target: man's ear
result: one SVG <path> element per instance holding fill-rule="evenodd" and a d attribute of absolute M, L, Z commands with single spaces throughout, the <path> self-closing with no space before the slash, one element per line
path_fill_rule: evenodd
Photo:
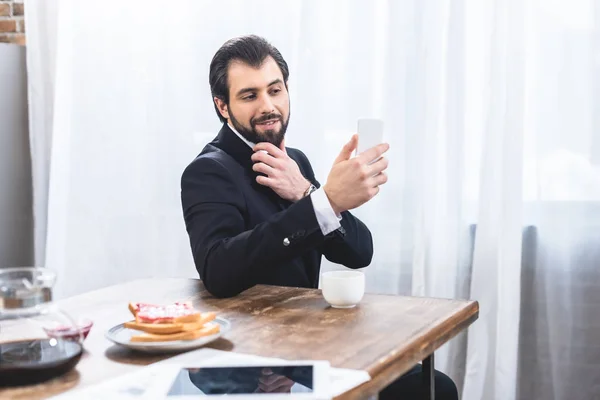
<path fill-rule="evenodd" d="M 225 101 L 218 97 L 214 97 L 214 102 L 216 107 L 223 118 L 228 119 L 229 119 L 229 116 L 228 107 Z"/>

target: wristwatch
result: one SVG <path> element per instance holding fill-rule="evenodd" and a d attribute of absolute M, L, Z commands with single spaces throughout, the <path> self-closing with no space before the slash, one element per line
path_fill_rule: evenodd
<path fill-rule="evenodd" d="M 311 183 L 307 190 L 305 191 L 304 196 L 304 197 L 308 196 L 313 192 L 318 189 L 316 187 L 316 186 Z"/>

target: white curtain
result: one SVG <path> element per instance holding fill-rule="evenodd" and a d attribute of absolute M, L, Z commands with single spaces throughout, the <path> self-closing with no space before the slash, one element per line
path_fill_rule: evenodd
<path fill-rule="evenodd" d="M 32 165 L 34 233 L 34 258 L 36 266 L 43 266 L 45 262 L 45 249 L 47 233 L 48 199 L 50 164 L 52 141 L 54 106 L 54 96 L 57 36 L 58 10 L 59 0 L 28 0 L 25 4 L 26 9 L 27 33 L 27 45 L 26 49 L 27 59 L 28 91 L 29 137 Z"/>
<path fill-rule="evenodd" d="M 28 21 L 29 32 L 54 24 L 58 35 L 28 42 L 29 66 L 43 65 L 46 47 L 56 47 L 56 74 L 30 73 L 30 88 L 54 87 L 53 101 L 47 96 L 31 96 L 33 160 L 39 163 L 35 145 L 52 137 L 46 236 L 37 235 L 37 247 L 46 249 L 45 265 L 60 272 L 58 295 L 65 296 L 140 277 L 196 276 L 181 215 L 179 196 L 180 173 L 219 129 L 208 86 L 208 67 L 213 54 L 226 39 L 248 33 L 263 35 L 279 48 L 290 65 L 291 119 L 288 144 L 306 151 L 320 180 L 324 182 L 332 161 L 356 127 L 357 118 L 370 115 L 385 120 L 385 139 L 391 144 L 389 182 L 375 200 L 355 212 L 374 232 L 376 255 L 367 270 L 369 292 L 479 299 L 481 316 L 471 329 L 437 352 L 437 367 L 453 376 L 466 400 L 587 399 L 600 397 L 600 328 L 595 310 L 600 303 L 600 251 L 596 250 L 600 232 L 600 148 L 599 77 L 600 47 L 599 0 L 491 0 L 215 1 L 123 1 L 115 8 L 99 2 L 57 1 L 56 21 Z M 27 18 L 44 15 L 45 2 L 29 0 Z M 36 190 L 44 191 L 44 180 L 35 179 Z"/>

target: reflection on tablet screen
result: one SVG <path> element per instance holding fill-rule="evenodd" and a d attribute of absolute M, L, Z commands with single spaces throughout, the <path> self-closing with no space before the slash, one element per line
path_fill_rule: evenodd
<path fill-rule="evenodd" d="M 272 366 L 250 367 L 221 367 L 199 368 L 185 368 L 180 370 L 169 390 L 168 396 L 227 394 L 276 393 L 290 393 L 294 391 L 313 392 L 313 366 L 309 365 L 300 366 Z"/>

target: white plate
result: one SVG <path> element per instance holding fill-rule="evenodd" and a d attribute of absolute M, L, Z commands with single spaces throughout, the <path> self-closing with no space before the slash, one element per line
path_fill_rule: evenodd
<path fill-rule="evenodd" d="M 131 336 L 143 333 L 141 331 L 125 328 L 123 323 L 115 326 L 108 330 L 105 335 L 107 339 L 119 345 L 135 350 L 152 353 L 175 352 L 185 351 L 203 346 L 219 338 L 229 330 L 231 325 L 229 321 L 223 318 L 218 317 L 210 323 L 216 323 L 220 325 L 220 330 L 218 333 L 193 340 L 185 340 L 158 342 L 130 342 Z"/>

